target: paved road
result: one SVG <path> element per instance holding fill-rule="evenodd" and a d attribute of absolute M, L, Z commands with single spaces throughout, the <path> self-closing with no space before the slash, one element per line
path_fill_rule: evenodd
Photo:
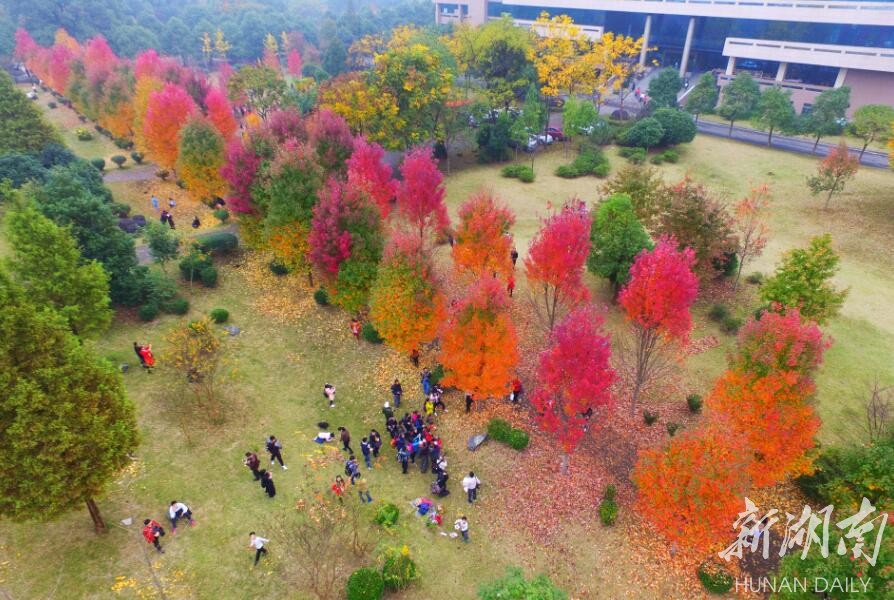
<path fill-rule="evenodd" d="M 773 135 L 772 148 L 809 155 L 813 154 L 813 142 L 799 138 Z M 735 140 L 767 147 L 767 132 L 742 127 L 734 126 L 731 138 Z M 867 150 L 862 157 L 861 165 L 879 168 L 889 168 L 888 156 L 882 152 Z M 697 126 L 700 133 L 722 137 L 728 137 L 729 126 L 725 124 L 707 121 L 698 121 Z M 826 156 L 837 144 L 825 143 L 821 141 L 816 151 L 816 156 Z M 855 152 L 859 152 L 859 148 L 852 148 Z"/>

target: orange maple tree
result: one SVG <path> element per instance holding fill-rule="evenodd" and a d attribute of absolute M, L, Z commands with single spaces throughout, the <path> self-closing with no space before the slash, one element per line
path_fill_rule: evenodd
<path fill-rule="evenodd" d="M 143 131 L 147 145 L 153 156 L 159 164 L 167 168 L 174 168 L 178 155 L 178 134 L 181 128 L 191 116 L 198 110 L 191 96 L 180 86 L 168 83 L 159 91 L 151 92 L 148 97 L 147 109 L 144 118 Z"/>
<path fill-rule="evenodd" d="M 436 281 L 430 259 L 420 246 L 419 238 L 398 232 L 390 240 L 378 269 L 377 277 L 370 292 L 370 319 L 386 343 L 403 352 L 409 352 L 432 340 L 445 317 L 445 299 Z"/>
<path fill-rule="evenodd" d="M 632 477 L 638 489 L 637 511 L 669 540 L 691 548 L 707 550 L 731 535 L 734 521 L 749 485 L 745 458 L 739 446 L 739 438 L 729 434 L 721 423 L 715 422 L 673 438 L 665 449 L 650 449 L 641 452 Z"/>
<path fill-rule="evenodd" d="M 472 394 L 476 400 L 504 395 L 519 359 L 516 332 L 508 312 L 509 300 L 503 284 L 497 279 L 488 275 L 482 277 L 470 286 L 465 297 L 455 303 L 441 333 L 441 362 L 445 369 L 444 384 L 456 387 Z"/>
<path fill-rule="evenodd" d="M 762 376 L 730 369 L 721 377 L 706 401 L 706 405 L 713 413 L 723 416 L 731 431 L 738 433 L 747 442 L 740 451 L 749 458 L 747 470 L 755 485 L 761 487 L 774 485 L 788 476 L 796 476 L 811 472 L 812 459 L 808 452 L 815 446 L 815 436 L 819 429 L 820 421 L 809 401 L 814 391 L 813 383 L 792 371 L 778 371 Z"/>
<path fill-rule="evenodd" d="M 144 122 L 148 106 L 150 94 L 160 91 L 164 86 L 164 82 L 155 76 L 148 75 L 144 75 L 137 78 L 134 89 L 132 103 L 134 111 L 134 119 L 133 123 L 134 141 L 136 147 L 142 151 L 148 150 L 148 146 L 144 132 Z"/>
<path fill-rule="evenodd" d="M 454 263 L 459 270 L 477 276 L 487 275 L 500 276 L 508 276 L 513 270 L 510 255 L 512 244 L 512 237 L 509 230 L 515 221 L 514 215 L 505 203 L 490 192 L 480 191 L 469 197 L 459 208 L 459 223 L 455 236 L 456 242 L 452 250 Z"/>

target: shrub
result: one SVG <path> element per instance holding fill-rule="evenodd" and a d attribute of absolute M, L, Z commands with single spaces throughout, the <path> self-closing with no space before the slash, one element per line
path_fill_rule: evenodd
<path fill-rule="evenodd" d="M 352 573 L 347 582 L 347 600 L 380 600 L 384 592 L 384 583 L 382 575 L 376 570 L 369 568 L 361 568 Z"/>
<path fill-rule="evenodd" d="M 101 158 L 95 158 L 90 160 L 91 165 L 93 165 L 96 169 L 100 171 L 104 171 L 106 163 L 105 159 Z"/>
<path fill-rule="evenodd" d="M 199 251 L 193 251 L 182 259 L 178 264 L 182 279 L 189 281 L 195 281 L 200 279 L 200 273 L 213 265 L 212 260 L 210 256 Z"/>
<path fill-rule="evenodd" d="M 276 275 L 281 276 L 288 274 L 289 270 L 287 266 L 281 262 L 277 260 L 273 260 L 268 263 L 268 267 L 271 272 Z"/>
<path fill-rule="evenodd" d="M 418 577 L 417 568 L 414 560 L 410 556 L 409 548 L 405 545 L 401 549 L 391 548 L 385 548 L 382 572 L 382 576 L 384 581 L 385 587 L 391 590 L 395 590 L 404 588 L 408 586 Z"/>
<path fill-rule="evenodd" d="M 652 164 L 656 165 L 660 165 L 663 163 L 663 159 L 661 154 L 655 154 L 650 158 L 649 162 Z"/>
<path fill-rule="evenodd" d="M 661 153 L 662 160 L 669 163 L 676 164 L 679 160 L 679 154 L 676 150 L 668 149 Z"/>
<path fill-rule="evenodd" d="M 370 343 L 377 344 L 381 344 L 383 341 L 383 339 L 373 325 L 369 322 L 365 322 L 362 326 L 361 331 L 361 335 L 363 339 Z"/>
<path fill-rule="evenodd" d="M 210 311 L 210 316 L 214 323 L 221 324 L 227 322 L 229 317 L 229 313 L 228 310 L 221 308 L 216 308 Z"/>
<path fill-rule="evenodd" d="M 439 384 L 445 375 L 445 370 L 442 364 L 438 363 L 431 371 L 430 378 L 430 382 L 433 386 Z"/>
<path fill-rule="evenodd" d="M 720 262 L 717 266 L 718 270 L 721 271 L 722 276 L 726 278 L 730 278 L 734 276 L 738 270 L 738 266 L 739 262 L 737 254 L 733 252 L 724 253 L 724 254 Z"/>
<path fill-rule="evenodd" d="M 656 413 L 646 410 L 643 411 L 643 416 L 645 424 L 650 426 L 657 422 L 659 416 L 657 412 Z"/>
<path fill-rule="evenodd" d="M 533 599 L 542 600 L 568 600 L 568 595 L 559 588 L 546 575 L 540 575 L 531 579 L 525 579 L 522 569 L 511 567 L 507 569 L 506 576 L 497 580 L 485 583 L 479 587 L 478 596 L 479 600 Z"/>
<path fill-rule="evenodd" d="M 742 325 L 742 319 L 731 315 L 723 319 L 721 323 L 721 329 L 726 333 L 733 334 L 737 333 Z"/>
<path fill-rule="evenodd" d="M 135 151 L 130 153 L 130 155 L 133 161 L 137 164 L 142 164 L 144 157 L 144 156 L 141 152 Z"/>
<path fill-rule="evenodd" d="M 176 298 L 164 305 L 165 312 L 178 315 L 185 315 L 189 310 L 189 302 L 183 298 Z"/>
<path fill-rule="evenodd" d="M 203 286 L 211 288 L 217 286 L 218 276 L 218 272 L 216 268 L 212 266 L 210 266 L 201 270 L 200 274 L 200 278 Z"/>
<path fill-rule="evenodd" d="M 603 525 L 610 526 L 614 524 L 616 520 L 618 512 L 618 506 L 615 500 L 603 499 L 599 507 L 599 511 L 600 519 Z"/>
<path fill-rule="evenodd" d="M 524 450 L 528 446 L 530 439 L 528 433 L 519 429 L 511 429 L 509 436 L 506 442 L 510 447 L 518 451 Z"/>
<path fill-rule="evenodd" d="M 129 216 L 131 209 L 130 205 L 125 204 L 116 202 L 112 202 L 108 204 L 108 206 L 112 213 L 121 218 L 125 218 Z"/>
<path fill-rule="evenodd" d="M 154 304 L 160 307 L 171 301 L 177 297 L 177 287 L 175 281 L 161 272 L 153 271 L 147 274 L 143 282 L 143 296 L 145 304 Z"/>
<path fill-rule="evenodd" d="M 47 105 L 49 109 L 53 109 L 57 108 L 57 104 L 55 102 L 51 101 L 47 103 Z"/>
<path fill-rule="evenodd" d="M 701 564 L 697 571 L 698 577 L 705 589 L 714 594 L 724 594 L 731 590 L 734 583 L 734 578 L 723 566 L 713 561 Z"/>
<path fill-rule="evenodd" d="M 646 149 L 660 145 L 665 135 L 665 129 L 658 120 L 653 117 L 648 117 L 638 121 L 625 132 L 622 140 L 625 145 Z"/>
<path fill-rule="evenodd" d="M 330 302 L 328 294 L 325 289 L 319 288 L 314 292 L 313 296 L 316 303 L 320 306 L 329 306 Z"/>
<path fill-rule="evenodd" d="M 761 272 L 754 272 L 746 276 L 745 281 L 750 284 L 755 285 L 759 285 L 763 283 L 764 278 L 764 274 Z"/>
<path fill-rule="evenodd" d="M 565 178 L 574 178 L 586 175 L 594 175 L 598 177 L 605 177 L 608 173 L 610 169 L 610 164 L 601 149 L 597 147 L 586 146 L 581 149 L 579 154 L 571 164 L 558 167 L 554 175 Z"/>
<path fill-rule="evenodd" d="M 686 399 L 689 410 L 693 413 L 699 413 L 702 407 L 703 401 L 700 395 L 696 394 L 689 394 Z"/>
<path fill-rule="evenodd" d="M 238 239 L 235 234 L 227 232 L 221 232 L 202 235 L 197 237 L 195 243 L 197 248 L 203 252 L 211 254 L 225 254 L 235 250 L 238 246 Z"/>
<path fill-rule="evenodd" d="M 713 321 L 717 322 L 721 322 L 725 319 L 730 315 L 729 309 L 723 304 L 718 303 L 711 306 L 708 312 L 708 317 Z"/>
<path fill-rule="evenodd" d="M 501 170 L 502 177 L 512 178 L 516 178 L 526 183 L 534 182 L 535 174 L 532 168 L 526 165 L 514 164 L 516 165 L 508 165 Z"/>
<path fill-rule="evenodd" d="M 186 185 L 185 183 L 182 179 L 178 178 L 175 182 L 178 188 L 185 190 L 186 189 Z"/>
<path fill-rule="evenodd" d="M 671 146 L 683 143 L 691 142 L 695 137 L 697 130 L 696 126 L 691 115 L 684 111 L 676 108 L 661 108 L 653 112 L 652 117 L 659 123 L 663 130 L 663 135 L 657 145 L 666 146 Z"/>
<path fill-rule="evenodd" d="M 223 208 L 219 208 L 213 211 L 213 216 L 223 223 L 227 222 L 230 216 L 229 210 Z"/>
<path fill-rule="evenodd" d="M 626 159 L 633 164 L 641 164 L 645 162 L 647 155 L 645 148 L 624 148 L 620 148 L 618 154 Z"/>
<path fill-rule="evenodd" d="M 170 174 L 170 171 L 166 169 L 160 169 L 155 172 L 156 177 L 157 177 L 163 181 L 166 181 Z"/>
<path fill-rule="evenodd" d="M 814 473 L 795 478 L 796 485 L 812 500 L 819 504 L 833 504 L 838 507 L 856 510 L 865 496 L 878 510 L 889 511 L 894 507 L 894 436 L 889 436 L 867 445 L 844 447 L 831 447 L 824 449 L 814 462 Z"/>
<path fill-rule="evenodd" d="M 378 506 L 374 519 L 375 523 L 387 528 L 391 527 L 397 523 L 399 516 L 399 509 L 394 503 L 386 503 Z"/>
<path fill-rule="evenodd" d="M 609 484 L 606 488 L 603 495 L 603 500 L 612 500 L 612 501 L 616 499 L 616 488 L 614 484 Z"/>
<path fill-rule="evenodd" d="M 129 150 L 133 148 L 134 144 L 131 140 L 129 140 L 122 138 L 115 138 L 113 141 L 117 147 L 125 150 Z"/>
<path fill-rule="evenodd" d="M 665 425 L 670 436 L 673 437 L 677 431 L 681 428 L 681 424 L 674 422 L 669 422 Z"/>
<path fill-rule="evenodd" d="M 119 169 L 122 168 L 127 159 L 124 155 L 114 155 L 109 159 L 116 164 Z"/>
<path fill-rule="evenodd" d="M 507 442 L 511 433 L 512 429 L 511 425 L 505 420 L 497 418 L 494 418 L 489 421 L 487 429 L 488 435 L 491 438 L 497 441 L 503 442 Z"/>
<path fill-rule="evenodd" d="M 142 321 L 147 322 L 154 320 L 159 315 L 160 311 L 159 305 L 153 302 L 149 302 L 139 307 L 138 312 L 138 316 Z"/>
<path fill-rule="evenodd" d="M 79 141 L 89 141 L 94 139 L 94 135 L 90 131 L 82 127 L 78 127 L 75 131 L 76 136 Z"/>

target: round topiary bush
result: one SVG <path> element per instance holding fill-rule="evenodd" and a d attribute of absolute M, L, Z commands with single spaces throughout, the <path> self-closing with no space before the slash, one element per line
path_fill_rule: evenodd
<path fill-rule="evenodd" d="M 511 448 L 519 451 L 524 449 L 528 446 L 530 439 L 528 433 L 519 429 L 512 429 L 506 442 Z"/>
<path fill-rule="evenodd" d="M 53 109 L 57 108 L 57 104 L 54 102 L 51 101 L 47 103 L 47 105 L 49 109 Z"/>
<path fill-rule="evenodd" d="M 172 314 L 181 315 L 185 315 L 189 310 L 189 302 L 183 298 L 175 298 L 164 306 L 165 311 Z"/>
<path fill-rule="evenodd" d="M 494 418 L 489 421 L 487 429 L 488 436 L 496 441 L 507 442 L 512 431 L 511 425 L 505 420 L 497 418 Z"/>
<path fill-rule="evenodd" d="M 204 268 L 200 273 L 200 278 L 203 286 L 211 288 L 216 286 L 218 281 L 218 272 L 216 268 L 212 266 Z"/>
<path fill-rule="evenodd" d="M 130 155 L 132 160 L 137 164 L 142 164 L 144 157 L 143 153 L 136 151 L 130 153 Z"/>
<path fill-rule="evenodd" d="M 283 276 L 289 273 L 289 269 L 283 263 L 276 260 L 272 260 L 268 265 L 269 270 L 274 274 L 279 276 Z"/>
<path fill-rule="evenodd" d="M 387 503 L 379 506 L 376 511 L 374 522 L 385 527 L 390 527 L 397 523 L 399 515 L 399 509 L 394 503 Z"/>
<path fill-rule="evenodd" d="M 600 519 L 603 525 L 610 526 L 614 524 L 617 518 L 618 510 L 618 506 L 615 500 L 606 498 L 600 503 L 599 510 Z"/>
<path fill-rule="evenodd" d="M 93 135 L 90 131 L 85 128 L 80 127 L 75 130 L 76 136 L 79 141 L 89 141 L 93 139 Z"/>
<path fill-rule="evenodd" d="M 328 306 L 330 303 L 328 294 L 325 289 L 320 288 L 315 291 L 313 296 L 316 303 L 321 306 Z"/>
<path fill-rule="evenodd" d="M 119 169 L 122 168 L 127 159 L 124 155 L 114 155 L 109 159 L 116 164 Z"/>
<path fill-rule="evenodd" d="M 227 322 L 229 317 L 229 313 L 226 309 L 220 308 L 214 308 L 210 313 L 210 317 L 215 323 L 220 324 Z"/>
<path fill-rule="evenodd" d="M 380 600 L 384 593 L 384 581 L 382 575 L 376 570 L 369 568 L 361 568 L 351 574 L 347 582 L 346 593 L 347 591 L 347 600 Z"/>
<path fill-rule="evenodd" d="M 105 159 L 101 158 L 90 159 L 90 162 L 94 167 L 100 171 L 104 171 L 106 163 Z"/>
<path fill-rule="evenodd" d="M 230 216 L 229 210 L 223 208 L 219 208 L 213 211 L 213 216 L 219 220 L 223 223 L 227 222 Z"/>
<path fill-rule="evenodd" d="M 158 304 L 154 303 L 146 303 L 138 308 L 138 315 L 141 320 L 145 322 L 151 321 L 158 317 L 160 310 Z"/>
<path fill-rule="evenodd" d="M 362 326 L 361 331 L 361 337 L 368 342 L 375 344 L 381 344 L 383 340 L 373 325 L 369 322 L 365 322 Z"/>
<path fill-rule="evenodd" d="M 691 413 L 699 413 L 702 408 L 703 401 L 700 395 L 696 394 L 691 394 L 686 397 L 688 407 Z"/>
<path fill-rule="evenodd" d="M 724 594 L 731 590 L 734 583 L 734 579 L 731 573 L 723 566 L 714 561 L 709 561 L 701 565 L 697 572 L 699 579 L 707 591 L 716 594 Z"/>

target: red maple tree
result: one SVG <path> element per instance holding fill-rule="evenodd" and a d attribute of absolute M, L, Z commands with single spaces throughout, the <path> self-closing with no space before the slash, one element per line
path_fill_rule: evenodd
<path fill-rule="evenodd" d="M 444 384 L 456 387 L 469 393 L 477 400 L 504 395 L 513 376 L 518 360 L 517 335 L 508 312 L 509 300 L 503 285 L 499 280 L 488 275 L 480 278 L 467 289 L 466 296 L 454 304 L 441 333 L 441 362 L 445 369 Z"/>
<path fill-rule="evenodd" d="M 428 148 L 417 148 L 406 155 L 400 169 L 403 180 L 398 188 L 397 199 L 397 211 L 421 241 L 428 242 L 431 235 L 442 232 L 449 227 L 449 219 L 444 201 L 445 191 L 442 175 Z"/>
<path fill-rule="evenodd" d="M 455 236 L 456 242 L 453 248 L 454 263 L 458 269 L 476 276 L 487 274 L 498 276 L 508 276 L 513 270 L 510 255 L 512 244 L 512 237 L 509 231 L 515 221 L 515 216 L 503 201 L 489 192 L 480 191 L 469 197 L 459 208 L 459 223 Z"/>
<path fill-rule="evenodd" d="M 229 185 L 228 205 L 231 210 L 240 213 L 248 213 L 253 211 L 252 189 L 262 160 L 244 140 L 236 138 L 229 141 L 225 149 L 225 161 L 220 172 Z"/>
<path fill-rule="evenodd" d="M 232 108 L 224 92 L 217 88 L 211 88 L 205 97 L 206 112 L 208 119 L 214 126 L 225 140 L 229 140 L 237 130 L 238 126 L 233 114 Z"/>
<path fill-rule="evenodd" d="M 364 191 L 378 207 L 383 219 L 389 215 L 396 197 L 398 186 L 397 182 L 392 178 L 392 169 L 384 160 L 384 149 L 377 144 L 368 142 L 364 137 L 359 136 L 354 139 L 353 146 L 353 152 L 347 162 L 347 176 L 348 184 Z"/>
<path fill-rule="evenodd" d="M 733 289 L 736 289 L 745 264 L 751 259 L 761 254 L 766 244 L 769 230 L 766 220 L 770 200 L 769 188 L 765 183 L 751 190 L 750 194 L 739 201 L 734 208 L 735 217 L 734 226 L 737 236 L 737 250 L 738 264 Z"/>
<path fill-rule="evenodd" d="M 775 371 L 793 371 L 805 378 L 809 378 L 822 362 L 824 351 L 831 345 L 831 341 L 825 338 L 816 323 L 804 319 L 795 307 L 782 312 L 765 311 L 758 319 L 751 318 L 739 331 L 738 348 L 732 359 L 732 367 L 741 371 L 763 376 Z"/>
<path fill-rule="evenodd" d="M 143 124 L 145 140 L 156 161 L 161 165 L 167 168 L 174 168 L 178 154 L 178 134 L 180 129 L 192 115 L 198 110 L 190 95 L 180 86 L 169 83 L 161 90 L 150 94 L 145 117 Z"/>
<path fill-rule="evenodd" d="M 287 69 L 290 75 L 297 78 L 302 77 L 302 69 L 303 63 L 301 53 L 296 49 L 290 49 L 287 55 Z"/>
<path fill-rule="evenodd" d="M 568 458 L 574 451 L 585 434 L 589 420 L 595 409 L 612 405 L 611 387 L 617 376 L 610 364 L 611 349 L 609 336 L 602 331 L 603 319 L 592 306 L 584 306 L 571 312 L 552 331 L 550 347 L 540 354 L 537 376 L 539 386 L 532 397 L 532 404 L 537 414 L 536 420 L 541 429 L 553 435 L 563 449 L 562 472 L 567 470 Z"/>
<path fill-rule="evenodd" d="M 591 221 L 589 213 L 582 201 L 571 201 L 564 206 L 561 211 L 546 218 L 531 244 L 524 264 L 534 306 L 544 323 L 551 331 L 561 313 L 589 299 L 589 292 L 582 279 L 589 248 Z"/>
<path fill-rule="evenodd" d="M 815 436 L 821 423 L 810 403 L 814 390 L 812 382 L 802 379 L 796 371 L 775 371 L 763 376 L 731 369 L 720 378 L 705 403 L 714 415 L 722 415 L 730 433 L 737 434 L 746 441 L 739 450 L 748 457 L 747 471 L 756 486 L 772 486 L 789 476 L 793 477 L 809 472 L 813 462 L 809 452 L 815 445 Z"/>
<path fill-rule="evenodd" d="M 361 193 L 355 189 L 346 186 L 335 178 L 330 178 L 319 192 L 319 201 L 313 209 L 313 218 L 309 237 L 310 255 L 311 262 L 326 278 L 333 279 L 337 275 L 340 264 L 351 256 L 352 236 L 344 224 L 350 217 L 352 205 L 357 203 L 357 196 Z"/>
<path fill-rule="evenodd" d="M 623 360 L 632 385 L 630 415 L 635 414 L 638 399 L 643 389 L 668 363 L 670 344 L 685 345 L 692 327 L 691 307 L 698 294 L 698 278 L 693 272 L 694 254 L 691 249 L 677 250 L 677 243 L 673 238 L 662 237 L 653 250 L 643 250 L 637 257 L 630 270 L 630 279 L 619 295 L 619 302 L 632 329 L 631 339 L 625 348 Z"/>
<path fill-rule="evenodd" d="M 721 423 L 709 423 L 704 426 L 674 437 L 666 448 L 641 451 L 632 478 L 638 490 L 637 511 L 658 529 L 668 540 L 689 547 L 706 551 L 731 536 L 733 524 L 750 483 L 745 467 L 746 461 L 738 444 L 740 440 L 726 431 Z"/>
<path fill-rule="evenodd" d="M 86 76 L 90 84 L 97 87 L 101 82 L 105 81 L 112 72 L 119 65 L 119 60 L 105 39 L 101 34 L 87 40 L 84 51 L 83 60 Z"/>

